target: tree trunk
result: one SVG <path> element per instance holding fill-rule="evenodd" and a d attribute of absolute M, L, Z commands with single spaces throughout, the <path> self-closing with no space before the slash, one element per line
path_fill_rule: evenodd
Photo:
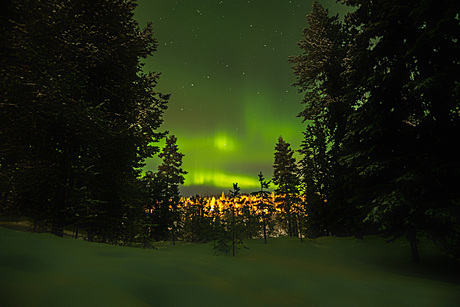
<path fill-rule="evenodd" d="M 174 221 L 172 227 L 172 244 L 175 245 L 175 231 L 177 227 L 177 221 Z"/>
<path fill-rule="evenodd" d="M 76 239 L 78 239 L 78 234 L 79 230 L 78 223 L 76 223 L 74 227 L 75 236 L 73 237 Z"/>
<path fill-rule="evenodd" d="M 266 228 L 266 220 L 265 213 L 263 213 L 263 222 L 264 238 L 264 243 L 267 244 Z"/>
<path fill-rule="evenodd" d="M 291 217 L 291 215 L 289 211 L 287 215 L 288 229 L 288 234 L 291 238 L 293 234 L 292 233 Z"/>
<path fill-rule="evenodd" d="M 416 263 L 420 261 L 419 253 L 418 248 L 418 244 L 415 230 L 411 230 L 406 236 L 407 240 L 409 241 L 411 249 L 412 261 Z"/>
<path fill-rule="evenodd" d="M 301 215 L 297 214 L 298 228 L 298 234 L 300 238 L 300 241 L 303 242 L 302 231 L 302 221 L 300 220 L 300 216 Z"/>
<path fill-rule="evenodd" d="M 64 142 L 64 147 L 62 151 L 59 163 L 60 172 L 58 185 L 56 193 L 57 195 L 56 203 L 53 209 L 52 218 L 52 226 L 51 233 L 57 236 L 62 237 L 64 236 L 64 226 L 66 217 L 66 213 L 68 202 L 69 187 L 71 186 L 71 165 L 69 159 L 69 154 L 70 150 L 68 149 L 67 136 Z"/>
<path fill-rule="evenodd" d="M 212 231 L 213 241 L 213 247 L 215 251 L 216 247 L 216 222 L 215 211 L 212 212 L 213 216 L 213 222 L 212 226 L 213 232 Z"/>
<path fill-rule="evenodd" d="M 235 215 L 233 207 L 232 210 L 232 255 L 235 256 Z"/>
<path fill-rule="evenodd" d="M 251 239 L 252 239 L 251 223 L 251 212 L 249 208 L 248 213 L 249 213 L 248 218 L 248 238 Z"/>
<path fill-rule="evenodd" d="M 87 232 L 87 241 L 90 242 L 94 242 L 94 233 L 92 229 L 88 229 Z"/>

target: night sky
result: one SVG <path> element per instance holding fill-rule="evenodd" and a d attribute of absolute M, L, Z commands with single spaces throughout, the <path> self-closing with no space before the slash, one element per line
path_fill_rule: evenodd
<path fill-rule="evenodd" d="M 180 151 L 184 154 L 183 169 L 189 172 L 181 189 L 182 195 L 187 196 L 194 194 L 206 195 L 217 194 L 232 188 L 232 183 L 237 182 L 244 192 L 253 191 L 259 187 L 257 174 L 261 171 L 268 180 L 273 174 L 274 148 L 280 135 L 296 150 L 300 146 L 305 125 L 296 116 L 302 109 L 302 95 L 291 85 L 295 80 L 287 56 L 301 54 L 297 44 L 307 23 L 305 17 L 311 10 L 313 0 L 253 0 L 249 1 L 211 0 L 141 0 L 135 14 L 142 28 L 149 21 L 153 22 L 154 36 L 159 42 L 158 50 L 146 62 L 144 70 L 162 72 L 157 89 L 164 94 L 172 94 L 169 105 L 164 117 L 165 122 L 161 128 L 177 136 Z M 346 8 L 332 0 L 318 1 L 333 14 L 344 15 Z M 159 159 L 155 158 L 147 161 L 146 169 L 156 171 Z"/>

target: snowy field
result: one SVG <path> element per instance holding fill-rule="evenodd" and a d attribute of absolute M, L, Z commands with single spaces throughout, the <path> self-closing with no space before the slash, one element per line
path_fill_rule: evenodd
<path fill-rule="evenodd" d="M 426 244 L 421 246 L 422 263 L 416 265 L 410 262 L 410 250 L 404 240 L 389 244 L 376 237 L 365 237 L 364 241 L 351 238 L 321 238 L 314 241 L 301 242 L 294 238 L 272 238 L 266 246 L 261 239 L 244 242 L 249 249 L 241 249 L 236 257 L 223 255 L 215 256 L 212 243 L 202 244 L 187 244 L 183 243 L 173 246 L 169 243 L 156 243 L 157 250 L 147 250 L 91 243 L 80 240 L 58 238 L 49 234 L 38 234 L 21 232 L 0 227 L 0 306 L 393 306 L 460 306 L 460 266 L 458 262 L 437 253 L 433 246 Z"/>

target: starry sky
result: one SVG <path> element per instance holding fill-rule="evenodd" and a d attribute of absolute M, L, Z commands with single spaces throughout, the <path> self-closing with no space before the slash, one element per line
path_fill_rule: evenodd
<path fill-rule="evenodd" d="M 171 93 L 169 107 L 164 116 L 165 122 L 161 128 L 177 136 L 179 149 L 184 155 L 182 167 L 189 173 L 185 176 L 185 183 L 181 188 L 182 195 L 214 195 L 232 189 L 232 183 L 238 183 L 243 192 L 255 191 L 259 186 L 257 174 L 262 171 L 266 179 L 271 179 L 273 172 L 274 148 L 280 135 L 296 150 L 300 145 L 305 124 L 296 116 L 302 109 L 302 95 L 291 85 L 295 80 L 291 67 L 287 60 L 290 55 L 298 55 L 301 51 L 297 45 L 307 24 L 305 17 L 311 10 L 313 0 L 139 0 L 134 16 L 143 28 L 149 20 L 153 23 L 154 35 L 159 44 L 157 51 L 145 61 L 144 70 L 162 73 L 157 88 L 161 93 Z M 342 17 L 348 9 L 332 0 L 319 1 L 332 14 L 338 14 Z M 157 157 L 147 160 L 146 169 L 155 171 L 160 161 Z"/>

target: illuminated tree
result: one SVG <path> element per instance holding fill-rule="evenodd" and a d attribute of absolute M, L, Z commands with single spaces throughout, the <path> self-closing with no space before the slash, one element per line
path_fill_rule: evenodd
<path fill-rule="evenodd" d="M 230 190 L 230 197 L 226 198 L 222 197 L 219 201 L 221 201 L 224 209 L 220 218 L 214 219 L 214 228 L 216 235 L 217 241 L 214 246 L 216 252 L 232 253 L 234 257 L 239 249 L 239 244 L 243 244 L 242 237 L 243 239 L 243 226 L 242 215 L 240 210 L 242 206 L 239 196 L 240 188 L 237 183 L 233 183 L 233 190 Z"/>
<path fill-rule="evenodd" d="M 252 239 L 255 227 L 255 223 L 253 206 L 252 202 L 250 198 L 246 196 L 240 198 L 240 203 L 241 223 L 245 230 L 245 238 Z"/>
<path fill-rule="evenodd" d="M 189 198 L 180 206 L 184 206 L 182 219 L 184 225 L 182 231 L 184 239 L 191 242 L 207 242 L 215 238 L 213 233 L 214 223 L 218 223 L 220 219 L 214 219 L 215 215 L 220 215 L 215 211 L 219 211 L 218 207 L 211 210 L 209 202 L 206 198 L 202 198 L 197 195 Z"/>
<path fill-rule="evenodd" d="M 299 179 L 299 170 L 297 166 L 295 158 L 293 157 L 294 151 L 290 148 L 290 144 L 284 141 L 281 135 L 275 147 L 274 162 L 273 169 L 274 167 L 273 182 L 277 187 L 275 191 L 277 195 L 277 202 L 281 203 L 281 207 L 286 217 L 285 216 L 288 226 L 288 233 L 290 237 L 296 234 L 295 220 L 292 214 L 292 207 L 294 203 L 298 201 L 300 180 Z"/>

